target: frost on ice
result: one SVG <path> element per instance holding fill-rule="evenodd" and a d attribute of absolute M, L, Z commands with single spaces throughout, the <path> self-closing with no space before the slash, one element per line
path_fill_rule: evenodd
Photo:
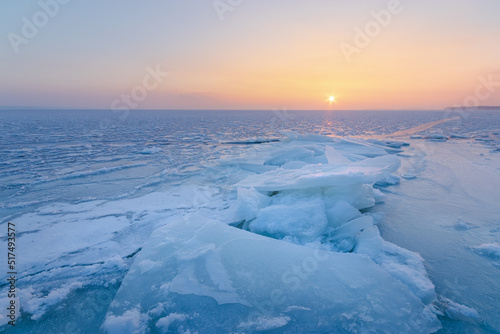
<path fill-rule="evenodd" d="M 491 263 L 497 267 L 500 268 L 500 244 L 496 243 L 486 243 L 488 244 L 483 244 L 479 246 L 473 247 L 472 246 L 472 250 L 476 252 L 478 254 L 490 259 Z"/>
<path fill-rule="evenodd" d="M 384 200 L 384 194 L 373 186 L 384 187 L 399 183 L 400 179 L 394 174 L 399 167 L 399 144 L 374 141 L 344 140 L 287 132 L 284 142 L 263 144 L 254 147 L 239 158 L 221 161 L 220 170 L 231 173 L 229 188 L 235 194 L 231 204 L 233 215 L 210 219 L 195 213 L 168 222 L 153 233 L 128 272 L 108 312 L 102 329 L 111 333 L 122 328 L 120 318 L 131 324 L 129 332 L 141 333 L 153 328 L 161 332 L 242 332 L 272 330 L 283 332 L 374 332 L 429 333 L 440 329 L 434 305 L 437 297 L 419 255 L 383 240 L 376 225 L 380 217 L 369 213 L 369 208 Z"/>
<path fill-rule="evenodd" d="M 500 244 L 496 243 L 489 243 L 487 244 L 483 244 L 479 246 L 473 248 L 477 253 L 484 256 L 493 258 L 500 259 Z"/>

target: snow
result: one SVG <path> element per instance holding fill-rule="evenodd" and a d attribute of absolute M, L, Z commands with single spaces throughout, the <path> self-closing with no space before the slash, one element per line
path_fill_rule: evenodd
<path fill-rule="evenodd" d="M 57 304 L 63 300 L 74 290 L 82 287 L 84 285 L 79 282 L 75 282 L 60 288 L 54 289 L 46 295 L 42 295 L 38 293 L 35 294 L 33 289 L 27 289 L 21 290 L 19 294 L 20 298 L 23 302 L 22 307 L 25 312 L 32 314 L 31 317 L 32 320 L 38 320 L 44 315 L 48 308 L 52 306 Z"/>
<path fill-rule="evenodd" d="M 380 180 L 375 183 L 377 186 L 384 187 L 400 184 L 401 178 L 396 175 L 392 174 Z"/>
<path fill-rule="evenodd" d="M 476 323 L 480 323 L 481 319 L 477 311 L 472 308 L 459 304 L 448 299 L 440 296 L 438 303 L 437 301 L 436 306 L 439 312 L 444 315 L 445 314 L 450 318 L 454 320 L 459 320 Z"/>
<path fill-rule="evenodd" d="M 21 310 L 34 320 L 42 318 L 52 307 L 57 305 L 76 290 L 84 286 L 94 284 L 102 285 L 114 280 L 121 280 L 124 274 L 130 267 L 135 253 L 139 251 L 153 230 L 162 225 L 164 219 L 180 214 L 178 210 L 194 208 L 201 210 L 210 211 L 208 207 L 222 205 L 212 199 L 216 190 L 197 185 L 187 184 L 180 187 L 172 187 L 168 193 L 156 192 L 142 197 L 116 201 L 90 201 L 76 204 L 56 203 L 15 218 L 18 236 L 17 257 L 22 258 L 17 267 L 23 285 L 19 285 Z M 158 264 L 148 259 L 138 264 L 143 272 L 149 272 Z M 2 304 L 7 300 L 6 295 L 0 295 Z M 131 211 L 139 207 L 141 211 Z"/>
<path fill-rule="evenodd" d="M 496 243 L 488 243 L 473 247 L 473 250 L 477 253 L 484 256 L 493 258 L 494 259 L 500 259 L 500 244 Z"/>
<path fill-rule="evenodd" d="M 160 319 L 156 322 L 156 327 L 158 327 L 164 333 L 168 332 L 170 325 L 174 322 L 181 322 L 189 318 L 189 316 L 185 314 L 177 313 L 172 313 Z"/>
<path fill-rule="evenodd" d="M 286 316 L 282 316 L 280 317 L 276 317 L 272 318 L 266 317 L 260 317 L 253 321 L 241 323 L 236 327 L 245 329 L 243 330 L 248 330 L 263 331 L 270 330 L 283 327 L 283 326 L 287 325 L 291 318 Z"/>
<path fill-rule="evenodd" d="M 358 140 L 335 140 L 328 138 L 318 141 L 316 137 L 294 135 L 283 141 L 269 146 L 257 148 L 262 166 L 274 166 L 269 170 L 260 169 L 258 160 L 253 160 L 253 172 L 246 169 L 242 178 L 241 170 L 234 170 L 239 176 L 227 178 L 236 182 L 230 186 L 236 194 L 234 216 L 228 221 L 212 220 L 195 215 L 184 215 L 156 230 L 140 253 L 125 277 L 108 314 L 113 319 L 130 311 L 130 305 L 141 305 L 140 312 L 150 317 L 152 323 L 163 324 L 169 329 L 207 330 L 207 318 L 216 319 L 225 315 L 225 323 L 219 324 L 218 330 L 228 331 L 240 328 L 259 330 L 278 328 L 289 330 L 296 328 L 319 328 L 359 330 L 409 330 L 426 333 L 437 330 L 440 326 L 436 317 L 432 315 L 432 304 L 437 298 L 420 256 L 383 240 L 374 223 L 380 221 L 380 215 L 364 214 L 360 211 L 374 206 L 385 197 L 373 184 L 383 180 L 398 180 L 394 174 L 400 166 L 399 158 L 389 154 L 375 143 Z M 168 316 L 158 311 L 157 304 L 167 301 L 171 306 L 168 311 L 184 315 L 182 325 L 168 321 Z M 233 161 L 225 159 L 220 166 L 238 166 L 249 159 L 241 156 Z M 241 230 L 226 224 L 238 225 Z M 324 320 L 327 313 L 331 320 Z M 248 157 L 255 153 L 249 150 Z"/>
<path fill-rule="evenodd" d="M 498 243 L 498 200 L 500 155 L 491 151 L 499 144 L 492 115 L 457 121 L 435 121 L 435 115 L 389 114 L 380 120 L 358 117 L 347 131 L 335 112 L 331 128 L 306 116 L 288 128 L 316 132 L 312 134 L 287 131 L 277 138 L 276 129 L 264 122 L 225 127 L 224 118 L 210 126 L 191 118 L 177 134 L 176 122 L 144 123 L 144 130 L 138 124 L 88 132 L 110 140 L 84 142 L 66 130 L 56 136 L 45 135 L 27 134 L 12 141 L 5 134 L 13 122 L 0 123 L 6 143 L 3 148 L 0 180 L 2 222 L 15 221 L 17 230 L 19 326 L 12 332 L 73 332 L 72 327 L 88 332 L 131 333 L 160 332 L 202 333 L 210 330 L 224 332 L 436 332 L 443 324 L 445 332 L 498 331 L 500 247 Z M 336 137 L 332 135 L 362 135 L 378 121 L 380 133 L 393 133 L 372 138 Z M 1 288 L 0 307 L 9 302 L 5 288 Z M 36 113 L 32 124 L 45 124 Z M 5 325 L 8 319 L 0 313 L 0 325 Z M 434 122 L 421 125 L 426 116 Z M 6 248 L 6 239 L 0 241 L 0 247 Z"/>
<path fill-rule="evenodd" d="M 148 315 L 141 314 L 138 308 L 132 308 L 120 316 L 108 316 L 101 327 L 108 333 L 113 334 L 141 334 L 147 332 L 147 323 L 149 319 Z"/>
<path fill-rule="evenodd" d="M 456 230 L 460 231 L 464 231 L 469 230 L 475 228 L 477 228 L 477 226 L 473 224 L 468 222 L 464 222 L 463 220 L 459 219 L 457 219 L 454 224 L 453 226 Z"/>

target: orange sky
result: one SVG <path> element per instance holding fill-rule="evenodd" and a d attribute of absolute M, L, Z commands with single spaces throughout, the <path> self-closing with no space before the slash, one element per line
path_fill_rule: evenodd
<path fill-rule="evenodd" d="M 320 0 L 313 3 L 278 1 L 244 2 L 220 16 L 210 2 L 157 4 L 147 1 L 140 4 L 120 4 L 119 8 L 108 3 L 96 14 L 95 2 L 69 4 L 27 44 L 19 45 L 18 53 L 13 52 L 12 41 L 5 39 L 0 53 L 2 76 L 0 84 L 0 104 L 85 108 L 109 108 L 113 101 L 141 85 L 147 72 L 144 68 L 158 66 L 170 75 L 149 91 L 146 98 L 133 104 L 140 109 L 269 109 L 285 107 L 289 109 L 437 109 L 473 101 L 479 88 L 481 105 L 500 105 L 500 45 L 498 36 L 500 22 L 494 14 L 500 7 L 499 2 L 485 1 L 481 8 L 473 1 L 400 1 L 398 7 L 390 7 L 391 1 L 361 1 L 354 3 Z M 29 17 L 39 9 L 35 0 L 31 5 L 11 4 L 10 13 L 0 25 L 2 36 L 8 36 L 9 32 L 21 33 L 21 16 Z M 359 44 L 359 32 L 371 32 L 365 45 Z M 345 57 L 345 45 L 355 47 L 357 51 Z M 384 24 L 377 20 L 374 12 L 385 19 Z M 490 87 L 477 88 L 489 79 Z M 327 100 L 330 95 L 336 96 L 332 105 Z"/>

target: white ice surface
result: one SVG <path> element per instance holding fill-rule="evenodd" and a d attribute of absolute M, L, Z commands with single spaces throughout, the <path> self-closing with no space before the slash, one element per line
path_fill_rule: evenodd
<path fill-rule="evenodd" d="M 286 236 L 293 236 L 304 242 L 311 241 L 320 236 L 327 226 L 328 223 L 325 210 L 324 202 L 320 200 L 313 200 L 302 203 L 298 202 L 292 206 L 286 205 L 271 205 L 259 211 L 255 219 L 249 224 L 249 230 L 255 233 L 272 236 L 280 239 Z"/>
<path fill-rule="evenodd" d="M 409 236 L 428 235 L 408 232 L 408 226 L 418 228 L 423 220 L 439 219 L 443 207 L 428 205 L 435 193 L 464 206 L 463 197 L 441 192 L 455 185 L 443 169 L 425 178 L 421 176 L 432 152 L 417 152 L 400 167 L 400 159 L 394 155 L 404 145 L 398 142 L 366 141 L 355 139 L 340 140 L 332 138 L 288 133 L 288 138 L 282 142 L 265 143 L 246 150 L 239 158 L 226 158 L 199 177 L 171 187 L 168 192 L 156 192 L 145 196 L 114 201 L 93 201 L 74 204 L 53 204 L 16 218 L 19 229 L 21 308 L 30 319 L 37 321 L 63 303 L 77 290 L 126 276 L 102 326 L 107 332 L 200 331 L 210 328 L 240 332 L 271 330 L 294 332 L 303 328 L 312 332 L 332 327 L 342 331 L 433 332 L 440 327 L 436 314 L 455 319 L 478 319 L 473 308 L 437 296 L 420 255 L 382 239 L 378 226 L 383 216 L 376 205 L 387 195 L 389 206 L 399 203 L 407 212 L 399 216 L 389 215 L 392 224 L 403 223 Z M 470 198 L 483 202 L 479 216 L 485 219 L 495 213 L 496 190 L 480 186 L 487 177 L 496 185 L 498 177 L 493 170 L 482 167 L 479 175 L 466 171 L 469 165 L 444 157 Z M 495 239 L 468 242 L 467 252 L 490 263 L 497 263 Z M 446 231 L 467 233 L 481 230 L 480 224 L 469 215 L 435 225 L 455 227 Z M 404 188 L 411 182 L 416 182 L 418 191 L 404 193 L 404 198 L 411 198 L 415 208 L 406 206 L 394 192 Z M 415 180 L 401 180 L 399 176 L 417 176 Z M 431 187 L 443 181 L 439 192 Z M 456 222 L 463 218 L 470 229 Z"/>
<path fill-rule="evenodd" d="M 496 243 L 486 243 L 488 244 L 484 244 L 472 248 L 479 254 L 484 256 L 493 258 L 498 259 L 500 259 L 500 244 Z"/>
<path fill-rule="evenodd" d="M 426 260 L 426 266 L 440 298 L 447 298 L 457 304 L 465 304 L 464 308 L 454 306 L 448 301 L 443 306 L 456 309 L 442 312 L 449 315 L 460 309 L 472 309 L 481 317 L 479 323 L 486 323 L 486 326 L 479 326 L 473 322 L 470 326 L 462 322 L 444 320 L 444 327 L 449 328 L 447 333 L 464 332 L 497 333 L 500 329 L 500 323 L 498 315 L 500 283 L 500 260 L 494 256 L 499 239 L 499 213 L 498 198 L 500 198 L 500 156 L 473 143 L 448 141 L 449 142 L 415 142 L 407 149 L 408 157 L 402 159 L 402 166 L 398 172 L 410 170 L 417 178 L 406 181 L 386 192 L 387 198 L 383 208 L 374 208 L 385 212 L 386 220 L 378 226 L 386 240 L 418 253 Z M 454 315 L 454 319 L 468 319 L 465 315 Z"/>
<path fill-rule="evenodd" d="M 182 186 L 172 187 L 169 192 L 155 192 L 142 197 L 112 201 L 90 201 L 77 204 L 59 203 L 49 205 L 16 218 L 17 239 L 16 256 L 23 261 L 17 261 L 17 285 L 20 309 L 32 320 L 40 319 L 50 309 L 66 299 L 70 294 L 87 285 L 106 285 L 121 279 L 133 261 L 132 255 L 140 249 L 149 237 L 152 231 L 163 225 L 164 220 L 190 210 L 209 213 L 215 208 L 220 208 L 224 205 L 221 200 L 215 197 L 217 189 L 188 183 Z M 155 264 L 147 260 L 139 264 L 145 273 L 150 270 Z M 0 307 L 9 303 L 6 292 L 2 289 L 0 296 Z M 4 314 L 0 314 L 0 324 L 7 321 Z M 2 247 L 7 248 L 5 241 L 0 241 Z M 233 209 L 228 217 L 235 215 Z M 219 218 L 222 210 L 217 210 Z"/>
<path fill-rule="evenodd" d="M 299 328 L 306 332 L 339 331 L 362 332 L 395 332 L 428 333 L 440 328 L 439 322 L 422 301 L 406 286 L 364 255 L 321 251 L 269 238 L 231 227 L 223 223 L 196 216 L 187 216 L 155 231 L 148 243 L 138 256 L 136 264 L 148 259 L 163 264 L 142 275 L 139 265 L 133 265 L 124 280 L 112 304 L 103 328 L 109 332 L 115 329 L 117 319 L 128 318 L 135 312 L 132 330 L 136 330 L 137 319 L 149 319 L 149 325 L 143 323 L 143 331 L 174 313 L 183 314 L 182 321 L 175 322 L 164 321 L 172 331 L 179 329 L 211 333 L 232 331 L 245 333 L 248 328 L 256 330 L 279 328 L 283 332 L 295 332 Z M 171 306 L 162 313 L 153 312 L 159 303 L 166 303 Z"/>
<path fill-rule="evenodd" d="M 399 167 L 399 159 L 394 156 L 386 155 L 379 157 L 368 159 L 342 166 L 338 166 L 318 164 L 309 164 L 299 169 L 278 169 L 254 176 L 250 176 L 240 182 L 237 186 L 242 187 L 252 187 L 260 191 L 275 191 L 297 189 L 302 189 L 324 187 L 348 187 L 354 185 L 368 183 L 373 183 L 388 176 Z"/>
<path fill-rule="evenodd" d="M 231 221 L 209 220 L 196 216 L 187 216 L 155 231 L 127 274 L 108 314 L 110 320 L 125 314 L 133 307 L 140 307 L 140 313 L 150 317 L 150 326 L 171 314 L 184 314 L 183 321 L 176 324 L 166 321 L 168 329 L 207 331 L 214 326 L 220 331 L 260 330 L 277 328 L 286 332 L 305 330 L 320 332 L 326 328 L 346 331 L 433 332 L 440 327 L 431 305 L 436 299 L 433 285 L 429 279 L 420 256 L 382 240 L 375 224 L 381 217 L 363 214 L 359 211 L 371 207 L 384 198 L 383 194 L 372 186 L 378 181 L 397 179 L 393 174 L 401 164 L 396 156 L 388 154 L 379 144 L 353 140 L 318 139 L 314 136 L 291 135 L 287 141 L 257 148 L 234 160 L 224 160 L 222 166 L 237 166 L 228 179 L 236 182 L 232 187 L 236 193 L 235 213 Z M 162 313 L 157 313 L 158 307 L 163 302 L 171 306 Z M 253 167 L 241 173 L 242 162 L 247 167 L 251 160 Z M 225 224 L 240 221 L 241 230 Z M 144 273 L 144 263 L 155 263 Z M 138 293 L 139 284 L 149 287 Z M 267 170 L 258 166 L 274 167 Z M 259 156 L 259 160 L 248 157 Z"/>

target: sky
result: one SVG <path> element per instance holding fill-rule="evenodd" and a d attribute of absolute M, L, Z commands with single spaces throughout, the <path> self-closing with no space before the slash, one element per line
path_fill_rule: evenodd
<path fill-rule="evenodd" d="M 21 106 L 51 108 L 100 109 L 295 109 L 440 109 L 451 106 L 500 105 L 500 0 L 388 0 L 343 0 L 155 0 L 70 0 L 3 0 L 0 4 L 0 106 Z"/>

